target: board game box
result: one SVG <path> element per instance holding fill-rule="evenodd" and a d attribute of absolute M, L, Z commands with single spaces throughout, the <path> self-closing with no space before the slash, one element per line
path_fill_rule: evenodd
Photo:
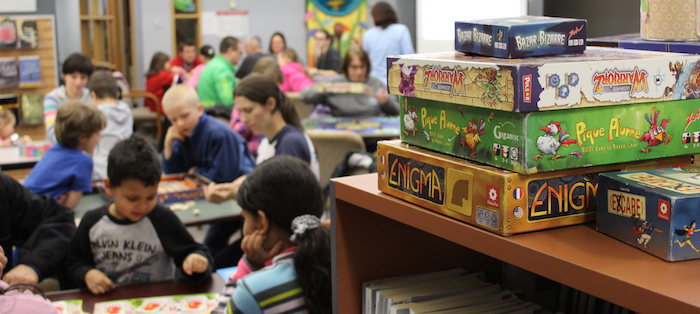
<path fill-rule="evenodd" d="M 197 173 L 191 174 L 180 173 L 176 174 L 162 175 L 160 183 L 159 181 L 157 196 L 158 203 L 166 204 L 191 200 L 205 199 L 205 196 L 202 187 L 212 182 L 211 180 Z M 102 197 L 106 199 L 109 203 L 112 201 L 111 197 L 105 194 L 103 182 L 98 182 L 98 189 Z"/>
<path fill-rule="evenodd" d="M 429 99 L 463 105 L 507 111 L 526 112 L 616 105 L 700 98 L 700 56 L 684 54 L 614 48 L 589 47 L 584 53 L 519 59 L 506 59 L 469 55 L 453 52 L 393 56 L 387 58 L 388 91 L 392 94 L 415 98 Z"/>
<path fill-rule="evenodd" d="M 694 167 L 662 169 L 613 173 L 602 173 L 599 177 L 599 191 L 596 228 L 601 232 L 644 251 L 667 261 L 678 261 L 700 258 L 700 244 L 694 233 L 700 231 L 698 224 L 700 218 L 700 168 Z"/>
<path fill-rule="evenodd" d="M 614 106 L 522 113 L 456 105 L 449 103 L 415 98 L 401 97 L 401 140 L 410 144 L 474 161 L 525 174 L 651 159 L 700 153 L 700 99 L 694 99 L 671 102 L 645 103 L 623 106 Z"/>
<path fill-rule="evenodd" d="M 673 167 L 689 165 L 691 157 L 672 157 L 643 162 L 618 164 L 525 175 L 421 149 L 395 140 L 378 142 L 378 166 L 379 190 L 417 205 L 502 235 L 508 235 L 594 221 L 598 188 L 597 173 L 604 171 Z"/>
<path fill-rule="evenodd" d="M 554 55 L 576 53 L 582 53 L 586 48 L 586 20 L 554 17 L 536 16 L 523 16 L 519 17 L 465 21 L 455 21 L 455 50 L 468 53 L 504 58 L 520 58 L 547 55 Z"/>

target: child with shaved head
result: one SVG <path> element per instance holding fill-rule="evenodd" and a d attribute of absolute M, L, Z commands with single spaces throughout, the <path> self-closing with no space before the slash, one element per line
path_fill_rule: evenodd
<path fill-rule="evenodd" d="M 177 85 L 170 88 L 164 95 L 162 103 L 165 114 L 172 124 L 167 130 L 164 143 L 163 158 L 164 173 L 177 173 L 193 171 L 202 175 L 216 182 L 229 182 L 249 172 L 254 168 L 255 162 L 247 147 L 244 139 L 225 124 L 217 119 L 204 114 L 204 110 L 194 89 L 185 85 Z"/>

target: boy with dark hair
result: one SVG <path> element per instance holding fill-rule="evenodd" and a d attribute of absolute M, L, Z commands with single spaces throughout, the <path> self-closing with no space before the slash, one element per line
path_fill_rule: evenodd
<path fill-rule="evenodd" d="M 172 73 L 179 73 L 187 75 L 194 68 L 202 63 L 200 59 L 197 56 L 196 45 L 190 40 L 186 40 L 179 43 L 178 46 L 177 56 L 170 61 L 171 69 Z"/>
<path fill-rule="evenodd" d="M 167 207 L 157 204 L 158 183 L 161 177 L 161 167 L 159 158 L 153 147 L 141 137 L 133 136 L 131 138 L 118 142 L 108 156 L 108 177 L 104 180 L 105 192 L 115 200 L 111 204 L 89 211 L 84 215 L 71 244 L 68 272 L 72 282 L 84 284 L 93 294 L 102 294 L 115 289 L 116 285 L 157 281 L 176 278 L 176 274 L 183 275 L 193 284 L 198 284 L 209 278 L 213 268 L 210 255 L 205 246 L 195 241 L 175 214 Z"/>
<path fill-rule="evenodd" d="M 71 100 L 80 101 L 89 105 L 92 100 L 89 91 L 86 87 L 89 78 L 93 71 L 93 66 L 91 61 L 87 56 L 77 53 L 73 53 L 64 62 L 62 68 L 62 76 L 63 84 L 47 94 L 44 98 L 44 122 L 46 129 L 46 140 L 56 144 L 54 125 L 58 108 L 66 101 Z"/>
<path fill-rule="evenodd" d="M 229 36 L 224 38 L 220 43 L 220 53 L 210 60 L 201 74 L 197 87 L 197 91 L 203 107 L 212 107 L 216 105 L 225 105 L 230 111 L 233 107 L 233 92 L 236 82 L 234 75 L 237 71 L 235 65 L 241 60 L 243 51 L 242 43 L 237 38 Z"/>
<path fill-rule="evenodd" d="M 76 101 L 70 101 L 65 103 L 58 109 L 56 117 L 55 130 L 57 142 L 41 159 L 34 167 L 23 184 L 31 191 L 39 195 L 48 195 L 56 199 L 61 203 L 70 208 L 74 208 L 81 198 L 83 193 L 92 192 L 92 179 L 93 163 L 91 155 L 100 138 L 100 132 L 105 126 L 106 120 L 102 112 L 92 106 Z"/>
<path fill-rule="evenodd" d="M 128 104 L 118 99 L 119 89 L 116 80 L 109 71 L 101 70 L 95 72 L 92 76 L 88 85 L 92 99 L 93 105 L 105 115 L 107 121 L 106 126 L 101 132 L 101 138 L 94 150 L 93 155 L 93 180 L 101 180 L 107 177 L 107 159 L 109 152 L 116 143 L 131 136 L 133 132 L 133 116 Z"/>

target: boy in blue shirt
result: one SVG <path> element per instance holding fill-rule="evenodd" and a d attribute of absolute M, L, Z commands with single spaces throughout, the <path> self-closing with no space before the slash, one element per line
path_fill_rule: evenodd
<path fill-rule="evenodd" d="M 55 126 L 55 131 L 57 142 L 41 159 L 34 167 L 23 184 L 31 191 L 39 195 L 49 195 L 68 207 L 73 208 L 77 205 L 83 194 L 92 192 L 92 179 L 93 163 L 91 155 L 101 136 L 100 131 L 106 126 L 106 117 L 96 108 L 78 101 L 69 101 L 61 105 L 57 112 Z"/>
<path fill-rule="evenodd" d="M 209 253 L 205 246 L 196 242 L 176 215 L 167 207 L 157 204 L 158 183 L 161 177 L 161 169 L 159 157 L 154 148 L 142 138 L 135 136 L 117 143 L 110 152 L 108 159 L 107 177 L 104 181 L 106 195 L 114 197 L 112 203 L 90 211 L 85 214 L 71 243 L 68 271 L 72 283 L 82 283 L 94 294 L 102 294 L 115 289 L 116 285 L 151 282 L 172 279 L 178 275 L 186 277 L 190 283 L 197 284 L 209 278 L 213 269 Z"/>
<path fill-rule="evenodd" d="M 254 168 L 255 162 L 247 147 L 245 140 L 222 121 L 204 114 L 203 107 L 194 88 L 182 84 L 171 87 L 164 95 L 162 103 L 165 114 L 172 124 L 168 129 L 165 137 L 163 155 L 164 173 L 180 173 L 192 170 L 218 183 L 231 181 L 249 172 Z"/>
<path fill-rule="evenodd" d="M 162 160 L 165 173 L 179 173 L 192 171 L 202 175 L 217 183 L 231 182 L 237 178 L 250 172 L 255 166 L 255 161 L 249 151 L 245 141 L 241 136 L 220 120 L 204 114 L 203 107 L 195 90 L 188 86 L 181 84 L 172 87 L 164 94 L 162 102 L 164 112 L 172 124 L 167 130 L 164 142 L 163 156 Z M 210 224 L 204 242 L 215 258 L 221 249 L 226 247 L 232 234 L 240 228 L 240 221 Z"/>

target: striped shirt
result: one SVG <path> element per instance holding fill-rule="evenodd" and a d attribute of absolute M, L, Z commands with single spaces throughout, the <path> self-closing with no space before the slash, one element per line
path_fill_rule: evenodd
<path fill-rule="evenodd" d="M 43 106 L 44 108 L 44 122 L 46 129 L 46 133 L 45 140 L 55 144 L 56 142 L 54 126 L 58 108 L 61 104 L 69 99 L 66 93 L 65 86 L 62 85 L 48 93 L 44 98 Z M 92 104 L 92 99 L 90 92 L 87 88 L 83 88 L 80 101 L 86 104 Z"/>
<path fill-rule="evenodd" d="M 298 281 L 293 262 L 293 257 L 296 247 L 291 247 L 273 258 L 270 265 L 253 272 L 246 260 L 242 259 L 239 265 L 239 271 L 230 278 L 220 298 L 220 302 L 228 302 L 226 307 L 220 305 L 212 313 L 307 313 L 303 290 Z M 235 280 L 235 278 L 243 275 L 241 279 Z M 244 276 L 245 272 L 250 272 Z"/>

